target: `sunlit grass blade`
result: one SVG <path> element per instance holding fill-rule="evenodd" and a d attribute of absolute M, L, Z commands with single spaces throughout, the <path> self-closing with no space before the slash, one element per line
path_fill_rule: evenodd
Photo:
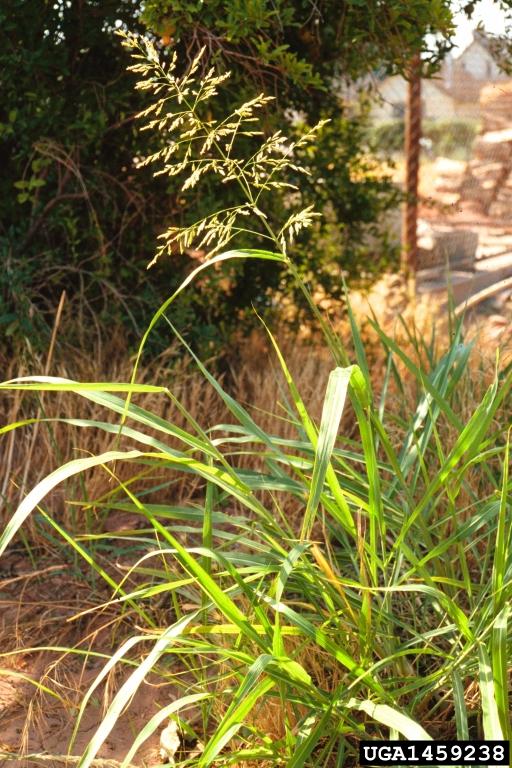
<path fill-rule="evenodd" d="M 0 538 L 0 555 L 2 555 L 8 545 L 26 519 L 46 495 L 61 482 L 88 469 L 110 462 L 140 458 L 143 454 L 139 451 L 133 450 L 131 451 L 111 451 L 95 456 L 73 460 L 60 467 L 46 477 L 39 483 L 34 488 L 23 500 L 14 514 L 8 522 Z"/>
<path fill-rule="evenodd" d="M 494 686 L 494 696 L 504 738 L 511 739 L 511 733 L 509 695 L 509 656 L 507 644 L 508 640 L 508 621 L 512 612 L 512 607 L 506 603 L 496 618 L 493 626 L 491 640 L 492 673 Z"/>
<path fill-rule="evenodd" d="M 26 683 L 33 687 L 38 691 L 56 699 L 65 707 L 67 703 L 58 693 L 47 686 L 40 681 L 33 678 L 29 675 L 21 672 L 15 669 L 6 669 L 0 668 L 0 677 L 5 676 L 12 680 L 20 681 L 20 683 Z"/>
<path fill-rule="evenodd" d="M 301 539 L 309 536 L 311 531 L 322 492 L 327 471 L 330 465 L 332 453 L 338 432 L 340 422 L 353 369 L 354 368 L 337 368 L 330 374 L 327 386 L 323 407 L 321 422 L 315 456 L 310 491 L 302 525 Z"/>
<path fill-rule="evenodd" d="M 492 583 L 494 607 L 495 612 L 499 611 L 506 597 L 503 593 L 507 563 L 507 543 L 509 543 L 512 527 L 509 522 L 509 529 L 507 532 L 507 508 L 510 503 L 508 482 L 509 478 L 510 442 L 510 430 L 507 436 L 507 440 L 504 454 L 502 484 L 494 555 L 493 560 L 492 579 Z"/>
<path fill-rule="evenodd" d="M 308 412 L 275 338 L 265 324 L 263 324 L 268 334 L 277 356 L 297 412 L 303 428 L 315 451 L 318 452 L 318 442 L 319 438 L 316 427 Z M 355 525 L 348 504 L 330 460 L 325 472 L 325 478 L 333 495 L 335 504 L 331 511 L 347 531 L 353 535 L 355 534 Z M 348 368 L 345 370 L 354 370 Z"/>
<path fill-rule="evenodd" d="M 465 692 L 460 675 L 456 669 L 452 672 L 453 694 L 456 727 L 457 731 L 457 739 L 466 741 L 469 740 L 469 735 L 468 716 L 465 698 Z"/>
<path fill-rule="evenodd" d="M 223 748 L 237 732 L 243 723 L 244 719 L 253 708 L 258 700 L 274 687 L 275 683 L 269 677 L 258 682 L 265 669 L 273 660 L 272 655 L 262 655 L 252 664 L 234 697 L 215 733 L 206 745 L 205 749 L 198 762 L 198 768 L 209 766 Z"/>
<path fill-rule="evenodd" d="M 68 751 L 71 752 L 78 733 L 79 727 L 88 703 L 95 690 L 107 677 L 119 661 L 125 657 L 129 650 L 139 643 L 144 641 L 146 638 L 142 636 L 133 636 L 122 644 L 109 659 L 83 696 L 80 705 L 68 746 Z"/>
<path fill-rule="evenodd" d="M 165 393 L 167 388 L 160 385 L 114 382 L 83 382 L 73 381 L 62 377 L 46 376 L 29 376 L 20 377 L 0 383 L 0 390 L 42 391 L 71 392 L 79 394 L 90 392 L 120 392 L 146 394 Z"/>
<path fill-rule="evenodd" d="M 496 689 L 491 662 L 486 648 L 481 643 L 479 646 L 479 681 L 482 705 L 482 721 L 484 738 L 490 740 L 503 740 L 504 737 L 501 725 L 497 702 Z"/>
<path fill-rule="evenodd" d="M 151 650 L 123 684 L 113 699 L 96 732 L 84 751 L 77 768 L 89 768 L 93 762 L 101 746 L 112 730 L 120 716 L 144 680 L 160 657 L 164 654 L 174 639 L 180 636 L 184 629 L 197 615 L 197 611 L 187 615 L 160 635 Z"/>
<path fill-rule="evenodd" d="M 202 693 L 192 694 L 178 698 L 168 705 L 159 710 L 144 726 L 139 732 L 125 757 L 120 765 L 120 768 L 127 768 L 142 745 L 168 717 L 174 714 L 180 714 L 189 707 L 211 697 L 212 693 L 204 692 Z"/>
<path fill-rule="evenodd" d="M 408 716 L 385 704 L 378 704 L 369 700 L 362 700 L 352 699 L 345 705 L 350 709 L 356 709 L 364 712 L 376 721 L 386 726 L 391 729 L 395 729 L 409 740 L 432 740 L 432 737 L 417 723 Z"/>
<path fill-rule="evenodd" d="M 392 351 L 396 356 L 400 358 L 407 368 L 424 388 L 432 397 L 452 425 L 461 430 L 463 425 L 461 421 L 454 412 L 446 399 L 438 392 L 437 388 L 433 385 L 428 376 L 421 368 L 416 365 L 394 340 L 389 337 L 375 321 L 371 320 L 370 322 L 385 344 L 386 348 Z"/>
<path fill-rule="evenodd" d="M 330 706 L 321 716 L 318 722 L 314 723 L 305 738 L 301 739 L 295 748 L 291 757 L 287 762 L 287 768 L 303 768 L 320 740 L 329 732 L 333 715 Z"/>

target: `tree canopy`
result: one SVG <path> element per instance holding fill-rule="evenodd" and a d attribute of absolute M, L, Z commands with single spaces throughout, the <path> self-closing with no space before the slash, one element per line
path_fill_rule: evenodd
<path fill-rule="evenodd" d="M 309 166 L 310 176 L 299 186 L 303 201 L 324 211 L 325 218 L 297 243 L 296 260 L 303 274 L 328 291 L 340 290 L 340 271 L 356 276 L 378 272 L 394 255 L 386 236 L 385 212 L 396 207 L 400 195 L 374 160 L 368 138 L 364 97 L 356 110 L 340 98 L 340 83 L 354 83 L 369 73 L 406 72 L 410 57 L 421 50 L 427 76 L 452 46 L 454 3 L 444 0 L 272 0 L 55 0 L 5 0 L 1 8 L 0 86 L 3 96 L 0 117 L 0 158 L 2 163 L 0 247 L 5 268 L 0 275 L 0 324 L 8 334 L 44 343 L 53 311 L 64 288 L 82 318 L 121 321 L 137 335 L 150 313 L 191 267 L 190 256 L 178 254 L 146 273 L 158 234 L 174 220 L 183 225 L 205 213 L 218 189 L 184 196 L 169 180 L 156 179 L 139 163 L 163 138 L 139 131 L 132 118 L 144 105 L 144 97 L 133 89 L 133 78 L 125 71 L 129 60 L 114 32 L 120 27 L 153 35 L 164 58 L 175 50 L 183 68 L 203 45 L 212 67 L 233 73 L 216 108 L 226 111 L 261 91 L 276 98 L 261 120 L 267 134 L 283 124 L 298 136 L 321 118 L 329 120 L 317 143 L 305 150 L 300 162 Z M 229 331 L 252 315 L 251 303 L 262 309 L 271 305 L 269 289 L 283 287 L 281 273 L 267 266 L 245 265 L 202 284 L 181 306 L 181 325 L 205 340 L 215 325 Z M 284 193 L 276 196 L 275 209 L 288 204 Z M 232 192 L 226 188 L 223 204 L 230 205 Z M 464 4 L 468 14 L 475 3 Z"/>

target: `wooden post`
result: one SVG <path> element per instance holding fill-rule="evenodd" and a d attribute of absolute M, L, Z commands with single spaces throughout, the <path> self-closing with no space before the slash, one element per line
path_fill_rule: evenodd
<path fill-rule="evenodd" d="M 421 59 L 417 54 L 411 61 L 408 74 L 408 93 L 405 114 L 405 156 L 406 168 L 405 189 L 407 197 L 404 205 L 402 225 L 402 270 L 411 288 L 415 293 L 415 277 L 418 251 L 417 242 L 417 210 L 421 128 Z"/>

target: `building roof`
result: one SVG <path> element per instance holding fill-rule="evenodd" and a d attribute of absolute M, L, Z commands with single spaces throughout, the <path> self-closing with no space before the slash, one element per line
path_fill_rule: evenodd
<path fill-rule="evenodd" d="M 494 37 L 488 34 L 485 30 L 481 29 L 474 29 L 473 32 L 473 39 L 464 50 L 461 55 L 462 56 L 472 45 L 477 44 L 481 45 L 492 57 L 492 49 L 493 41 Z"/>

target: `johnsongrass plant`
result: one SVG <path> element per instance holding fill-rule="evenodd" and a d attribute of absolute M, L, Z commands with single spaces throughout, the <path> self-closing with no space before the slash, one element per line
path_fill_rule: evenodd
<path fill-rule="evenodd" d="M 277 232 L 264 212 L 283 163 L 293 163 L 293 147 L 280 135 L 263 141 L 259 155 L 246 159 L 236 150 L 245 130 L 254 132 L 255 113 L 262 96 L 219 123 L 201 115 L 222 81 L 198 59 L 182 78 L 175 74 L 176 61 L 164 68 L 151 44 L 127 35 L 124 42 L 134 50 L 141 87 L 154 94 L 150 126 L 166 135 L 168 144 L 154 157 L 168 174 L 184 173 L 189 187 L 209 172 L 245 191 L 247 201 L 235 210 L 217 212 L 191 230 L 169 229 L 158 254 L 197 244 L 216 250 L 156 313 L 143 340 L 130 383 L 82 383 L 45 376 L 5 382 L 3 390 L 70 391 L 105 408 L 105 421 L 77 418 L 55 420 L 112 435 L 112 451 L 68 461 L 45 478 L 23 499 L 0 537 L 0 554 L 4 552 L 34 509 L 112 589 L 111 605 L 130 608 L 137 630 L 109 657 L 81 703 L 69 751 L 94 693 L 115 667 L 125 667 L 125 677 L 77 765 L 91 767 L 99 749 L 149 675 L 173 682 L 174 698 L 142 724 L 121 766 L 132 765 L 142 744 L 171 720 L 177 721 L 184 748 L 166 759 L 189 765 L 341 766 L 354 764 L 360 738 L 509 738 L 510 610 L 512 580 L 509 448 L 506 401 L 512 384 L 512 372 L 496 370 L 489 388 L 468 414 L 461 404 L 472 383 L 469 365 L 471 346 L 464 341 L 461 319 L 453 327 L 445 350 L 411 333 L 409 355 L 374 321 L 387 363 L 378 395 L 374 393 L 363 343 L 350 310 L 354 360 L 319 313 L 305 285 L 300 285 L 322 327 L 333 359 L 319 424 L 314 422 L 271 332 L 267 333 L 288 390 L 282 401 L 296 436 L 285 439 L 261 428 L 247 409 L 231 397 L 186 344 L 172 322 L 172 303 L 198 273 L 238 257 L 284 262 L 298 281 L 289 251 L 293 236 L 313 219 L 313 211 L 295 211 Z M 170 388 L 137 384 L 137 369 L 147 336 L 158 321 L 167 323 L 230 413 L 230 421 L 205 430 L 179 402 L 187 430 L 136 404 L 137 395 L 148 392 L 177 401 Z M 132 574 L 138 575 L 137 589 L 127 589 L 95 561 L 92 535 L 64 530 L 44 500 L 63 481 L 99 465 L 113 478 L 110 490 L 93 504 L 106 514 L 116 509 L 138 515 L 142 525 L 124 533 L 101 534 L 113 546 L 133 544 Z M 149 466 L 156 474 L 200 479 L 203 494 L 186 505 L 148 502 L 148 489 L 137 493 L 137 479 Z M 269 251 L 221 250 L 238 237 L 254 231 L 269 239 Z M 155 599 L 166 601 L 168 624 L 162 627 L 154 611 Z M 356 427 L 348 438 L 339 427 L 346 408 Z M 131 479 L 121 479 L 120 465 L 133 467 Z M 186 742 L 195 738 L 201 747 L 187 752 Z M 29 422 L 16 422 L 2 430 L 19 429 Z M 414 403 L 405 393 L 414 382 Z"/>

